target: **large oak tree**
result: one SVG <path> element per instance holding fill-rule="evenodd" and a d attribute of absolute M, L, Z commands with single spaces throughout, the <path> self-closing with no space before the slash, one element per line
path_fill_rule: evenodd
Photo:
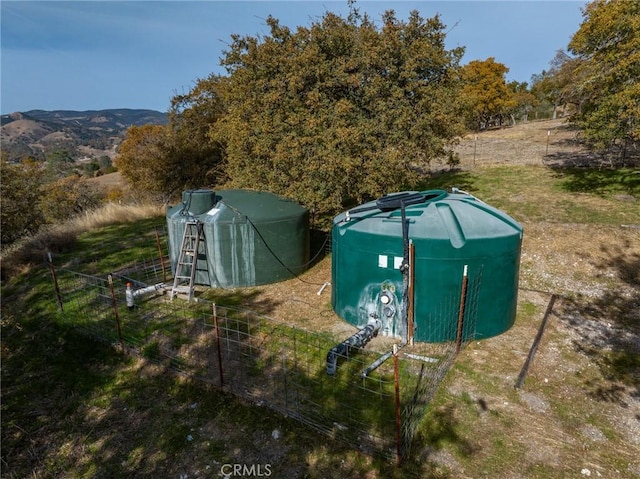
<path fill-rule="evenodd" d="M 267 190 L 291 197 L 324 214 L 412 185 L 435 158 L 446 158 L 462 129 L 458 90 L 459 82 L 458 65 L 464 49 L 445 49 L 445 27 L 437 16 L 426 20 L 414 11 L 406 22 L 398 20 L 392 10 L 385 13 L 380 28 L 353 8 L 347 19 L 329 12 L 309 26 L 290 30 L 271 17 L 266 20 L 271 32 L 263 37 L 234 35 L 222 62 L 228 72 L 222 95 L 226 113 L 212 128 L 212 138 L 225 146 L 225 166 L 231 185 Z"/>
<path fill-rule="evenodd" d="M 581 107 L 576 119 L 586 138 L 599 149 L 607 149 L 619 142 L 625 147 L 631 144 L 639 145 L 640 136 L 640 1 L 608 0 L 597 0 L 587 4 L 583 11 L 583 22 L 569 44 L 569 49 L 580 61 L 576 69 L 575 83 L 572 87 L 581 99 Z"/>

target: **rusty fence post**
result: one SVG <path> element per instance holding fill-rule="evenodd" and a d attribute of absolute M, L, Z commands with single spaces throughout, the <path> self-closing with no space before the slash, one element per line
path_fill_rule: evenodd
<path fill-rule="evenodd" d="M 62 313 L 63 311 L 63 304 L 58 282 L 57 277 L 54 266 L 51 252 L 47 252 L 47 262 L 49 266 L 53 282 L 59 308 Z"/>
<path fill-rule="evenodd" d="M 223 377 L 223 371 L 221 350 L 220 341 L 219 328 L 217 312 L 217 308 L 215 303 L 213 303 L 212 308 L 213 319 L 214 325 L 214 331 L 216 344 L 218 365 L 219 371 L 220 388 L 223 388 L 224 384 Z"/>
<path fill-rule="evenodd" d="M 464 265 L 462 284 L 460 301 L 459 308 L 458 325 L 457 329 L 456 344 L 456 353 L 457 355 L 460 351 L 463 340 L 463 336 L 464 318 L 466 302 L 466 297 L 468 281 L 468 265 Z"/>
<path fill-rule="evenodd" d="M 117 304 L 113 283 L 113 278 L 110 273 L 108 276 L 108 282 L 110 291 L 112 307 L 113 307 L 116 325 L 119 342 L 122 348 L 124 348 L 124 344 L 122 334 L 120 321 L 118 313 Z"/>
<path fill-rule="evenodd" d="M 394 375 L 395 397 L 395 415 L 396 437 L 396 448 L 398 459 L 398 465 L 402 464 L 402 423 L 400 403 L 399 371 L 398 354 L 398 348 L 396 343 L 393 347 Z"/>

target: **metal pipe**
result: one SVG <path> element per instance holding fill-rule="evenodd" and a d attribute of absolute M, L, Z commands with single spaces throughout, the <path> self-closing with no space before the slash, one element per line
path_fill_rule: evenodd
<path fill-rule="evenodd" d="M 381 356 L 367 367 L 361 374 L 362 379 L 366 378 L 369 374 L 379 367 L 393 355 L 393 350 L 390 350 Z M 393 345 L 393 348 L 397 348 L 398 351 L 407 345 L 407 341 L 402 341 L 401 343 Z"/>
<path fill-rule="evenodd" d="M 403 260 L 400 269 L 403 279 L 402 306 L 402 311 L 401 318 L 404 328 L 404 335 L 403 342 L 407 344 L 408 338 L 409 317 L 410 303 L 409 291 L 410 287 L 410 251 L 409 228 L 409 222 L 406 216 L 406 210 L 404 201 L 401 201 L 402 234 L 403 244 Z"/>
<path fill-rule="evenodd" d="M 327 353 L 326 362 L 326 374 L 332 376 L 336 374 L 338 358 L 341 357 L 348 358 L 351 349 L 364 347 L 377 333 L 381 327 L 381 321 L 376 317 L 372 317 L 367 325 L 356 333 L 334 347 Z"/>
<path fill-rule="evenodd" d="M 429 363 L 438 363 L 440 360 L 436 358 L 429 357 L 410 353 L 403 354 L 407 357 Z"/>
<path fill-rule="evenodd" d="M 415 244 L 410 239 L 409 244 L 409 269 L 408 273 L 409 277 L 408 294 L 408 311 L 407 322 L 408 320 L 407 329 L 407 342 L 412 346 L 414 342 L 414 331 L 415 327 L 414 318 L 415 273 Z"/>

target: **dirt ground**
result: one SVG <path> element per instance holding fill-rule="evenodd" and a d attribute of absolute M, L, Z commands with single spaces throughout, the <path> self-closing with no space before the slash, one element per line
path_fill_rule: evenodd
<path fill-rule="evenodd" d="M 462 138 L 456 149 L 460 159 L 460 167 L 464 169 L 499 164 L 519 164 L 557 166 L 610 166 L 617 161 L 615 155 L 603 155 L 592 152 L 580 142 L 579 131 L 564 118 L 554 120 L 536 121 L 520 124 L 510 127 L 469 134 Z M 626 152 L 636 163 L 638 151 Z"/>

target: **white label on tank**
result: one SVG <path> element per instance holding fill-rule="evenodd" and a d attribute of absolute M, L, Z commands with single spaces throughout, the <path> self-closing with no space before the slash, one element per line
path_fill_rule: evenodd
<path fill-rule="evenodd" d="M 379 255 L 378 258 L 378 267 L 383 268 L 387 268 L 388 266 L 388 259 L 387 255 Z"/>
<path fill-rule="evenodd" d="M 400 269 L 401 266 L 403 261 L 403 257 L 394 257 L 394 269 Z"/>

